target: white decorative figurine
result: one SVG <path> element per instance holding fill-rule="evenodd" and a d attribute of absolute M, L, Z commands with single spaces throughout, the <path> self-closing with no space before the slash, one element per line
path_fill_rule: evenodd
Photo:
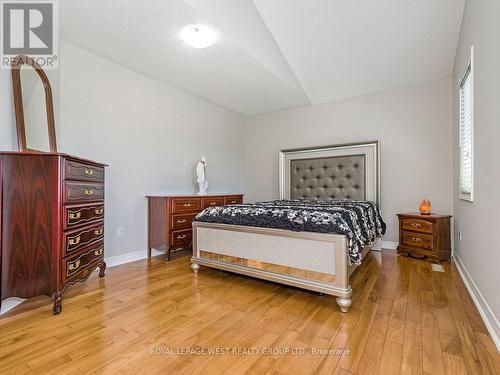
<path fill-rule="evenodd" d="M 208 183 L 206 176 L 206 171 L 207 161 L 205 157 L 203 156 L 197 165 L 196 170 L 197 181 L 199 185 L 199 190 L 198 194 L 203 195 L 207 195 Z"/>

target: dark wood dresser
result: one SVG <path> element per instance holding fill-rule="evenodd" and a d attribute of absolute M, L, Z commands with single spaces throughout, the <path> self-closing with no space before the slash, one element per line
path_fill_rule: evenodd
<path fill-rule="evenodd" d="M 0 190 L 1 196 L 0 233 L 1 249 L 0 256 L 1 264 L 0 273 L 1 287 L 0 301 L 10 297 L 28 298 L 39 295 L 48 295 L 54 299 L 53 314 L 59 314 L 62 309 L 62 294 L 68 286 L 87 279 L 96 267 L 100 268 L 99 276 L 104 277 L 105 266 L 104 255 L 104 171 L 106 165 L 60 153 L 11 152 L 13 153 L 0 153 Z"/>
<path fill-rule="evenodd" d="M 195 216 L 204 209 L 208 207 L 232 204 L 239 204 L 243 202 L 243 194 L 234 194 L 232 195 L 192 195 L 158 196 L 147 196 L 148 200 L 148 257 L 151 257 L 151 252 L 153 248 L 157 250 L 165 250 L 168 262 L 170 258 L 171 250 L 191 247 L 192 241 L 192 222 Z"/>
<path fill-rule="evenodd" d="M 443 261 L 450 260 L 451 252 L 451 245 L 450 224 L 451 216 L 447 215 L 423 215 L 416 213 L 409 213 L 407 214 L 398 214 L 399 222 L 399 245 L 397 249 L 399 255 L 412 256 L 418 258 L 425 258 L 436 261 Z"/>

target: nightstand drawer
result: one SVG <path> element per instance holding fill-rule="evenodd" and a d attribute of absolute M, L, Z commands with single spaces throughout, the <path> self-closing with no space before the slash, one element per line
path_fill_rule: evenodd
<path fill-rule="evenodd" d="M 431 235 L 424 234 L 412 232 L 403 231 L 402 235 L 403 245 L 421 248 L 427 250 L 432 251 L 434 247 L 434 237 Z"/>
<path fill-rule="evenodd" d="M 433 227 L 433 223 L 428 221 L 419 219 L 410 218 L 408 219 L 403 219 L 402 222 L 402 228 L 403 230 L 420 232 L 422 233 L 426 233 L 433 234 L 434 230 Z"/>

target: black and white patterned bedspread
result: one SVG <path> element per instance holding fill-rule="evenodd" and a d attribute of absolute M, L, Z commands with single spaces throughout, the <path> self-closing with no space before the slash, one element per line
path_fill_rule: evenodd
<path fill-rule="evenodd" d="M 386 226 L 375 203 L 370 201 L 334 200 L 325 200 L 321 201 L 300 199 L 302 200 L 279 200 L 246 204 L 232 205 L 207 208 L 195 217 L 195 221 L 282 229 L 297 231 L 343 234 L 347 236 L 350 264 L 359 265 L 361 261 L 363 247 L 372 245 L 376 239 L 385 234 Z"/>

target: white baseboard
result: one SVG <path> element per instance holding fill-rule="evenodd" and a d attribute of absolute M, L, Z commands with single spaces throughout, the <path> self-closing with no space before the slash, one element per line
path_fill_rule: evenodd
<path fill-rule="evenodd" d="M 377 239 L 371 248 L 371 250 L 377 251 L 381 251 L 382 249 L 387 250 L 396 250 L 398 245 L 398 243 L 397 242 L 387 241 L 383 241 L 379 238 L 380 239 Z"/>
<path fill-rule="evenodd" d="M 147 250 L 142 250 L 134 252 L 128 253 L 121 255 L 109 257 L 105 257 L 106 266 L 109 268 L 120 265 L 139 260 L 146 259 L 147 257 Z M 165 252 L 152 249 L 152 256 L 163 255 L 165 254 Z"/>
<path fill-rule="evenodd" d="M 2 301 L 1 305 L 0 314 L 1 315 L 7 312 L 23 302 L 26 300 L 21 298 L 15 297 L 11 297 Z"/>
<path fill-rule="evenodd" d="M 379 237 L 371 247 L 371 250 L 377 251 L 381 251 L 382 248 L 381 245 L 382 242 L 380 238 Z"/>
<path fill-rule="evenodd" d="M 452 256 L 454 260 L 460 275 L 475 305 L 478 310 L 483 321 L 496 346 L 497 350 L 500 351 L 500 326 L 499 322 L 472 278 L 456 253 Z"/>
<path fill-rule="evenodd" d="M 381 245 L 382 249 L 385 249 L 396 250 L 398 245 L 398 242 L 388 241 L 382 241 Z"/>

